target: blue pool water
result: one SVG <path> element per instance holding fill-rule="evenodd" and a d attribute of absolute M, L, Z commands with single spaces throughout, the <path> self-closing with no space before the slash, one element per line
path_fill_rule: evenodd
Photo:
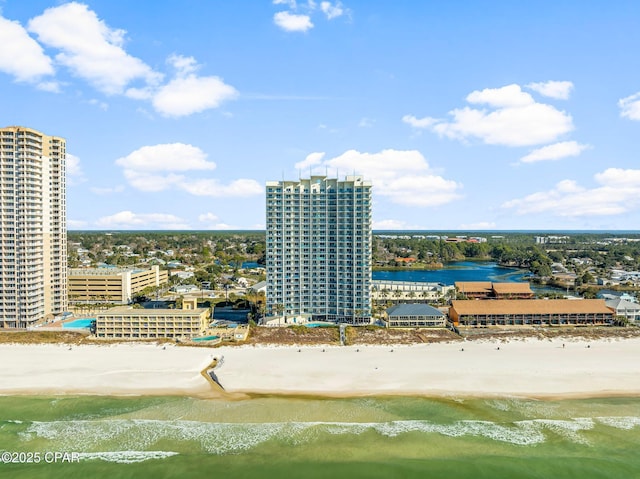
<path fill-rule="evenodd" d="M 209 336 L 192 338 L 193 341 L 197 342 L 214 340 L 219 338 L 219 336 L 212 335 L 214 336 Z"/>
<path fill-rule="evenodd" d="M 332 327 L 336 326 L 335 324 L 331 323 L 316 322 L 312 322 L 310 323 L 306 323 L 304 324 L 305 326 L 310 328 L 327 327 Z"/>
<path fill-rule="evenodd" d="M 71 322 L 65 323 L 63 324 L 63 328 L 89 328 L 91 325 L 92 321 L 95 321 L 95 318 L 88 318 L 84 319 L 81 319 L 75 320 Z"/>

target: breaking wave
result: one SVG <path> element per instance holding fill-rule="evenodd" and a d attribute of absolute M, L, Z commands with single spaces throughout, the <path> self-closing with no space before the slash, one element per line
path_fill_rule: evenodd
<path fill-rule="evenodd" d="M 101 452 L 86 452 L 78 453 L 79 460 L 102 460 L 107 462 L 122 463 L 126 464 L 143 462 L 148 460 L 161 459 L 180 454 L 172 451 L 103 451 Z"/>
<path fill-rule="evenodd" d="M 426 433 L 452 437 L 480 437 L 520 446 L 529 446 L 544 443 L 551 433 L 575 443 L 588 444 L 588 440 L 582 433 L 600 425 L 622 429 L 630 429 L 640 426 L 640 417 L 598 417 L 594 418 L 576 418 L 564 420 L 536 419 L 504 423 L 488 421 L 463 420 L 445 424 L 440 424 L 424 420 L 409 420 L 359 423 L 355 422 L 289 422 L 267 423 L 214 423 L 179 420 L 84 420 L 33 422 L 19 435 L 23 442 L 49 440 L 60 450 L 82 451 L 82 458 L 124 462 L 136 462 L 167 457 L 178 453 L 151 450 L 161 441 L 172 441 L 198 443 L 202 451 L 218 455 L 242 453 L 270 440 L 276 440 L 295 445 L 311 442 L 321 434 L 342 435 L 359 435 L 369 431 L 390 438 L 409 433 Z M 111 448 L 118 449 L 118 452 L 92 452 Z"/>

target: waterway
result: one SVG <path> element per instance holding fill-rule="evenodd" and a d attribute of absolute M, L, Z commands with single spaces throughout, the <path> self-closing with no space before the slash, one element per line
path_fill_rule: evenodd
<path fill-rule="evenodd" d="M 480 281 L 503 282 L 526 282 L 531 274 L 529 270 L 501 266 L 495 262 L 475 261 L 460 261 L 447 263 L 444 268 L 435 270 L 415 270 L 411 269 L 387 271 L 372 271 L 372 280 L 387 280 L 417 282 L 431 282 L 452 285 L 458 281 Z M 565 290 L 532 284 L 532 290 L 538 294 L 547 293 L 564 293 Z"/>

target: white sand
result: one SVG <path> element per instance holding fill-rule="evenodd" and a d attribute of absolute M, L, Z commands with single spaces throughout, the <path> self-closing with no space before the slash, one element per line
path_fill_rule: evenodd
<path fill-rule="evenodd" d="M 212 362 L 211 349 L 178 347 L 169 344 L 164 350 L 162 346 L 143 344 L 123 344 L 99 346 L 87 345 L 76 346 L 62 345 L 11 345 L 1 344 L 0 349 L 0 394 L 87 394 L 108 395 L 199 394 L 211 391 L 211 387 L 199 372 Z"/>
<path fill-rule="evenodd" d="M 0 394 L 164 394 L 197 395 L 210 393 L 214 390 L 199 373 L 214 357 L 224 355 L 224 364 L 215 372 L 228 393 L 302 394 L 336 396 L 378 394 L 444 396 L 495 396 L 562 397 L 575 396 L 640 395 L 640 338 L 626 340 L 579 342 L 560 341 L 466 342 L 409 346 L 309 347 L 251 347 L 195 348 L 133 344 L 106 346 L 89 345 L 69 347 L 60 345 L 0 345 Z"/>
<path fill-rule="evenodd" d="M 230 392 L 293 393 L 331 395 L 395 394 L 440 396 L 446 395 L 493 396 L 515 395 L 532 397 L 557 396 L 640 395 L 640 339 L 614 341 L 566 342 L 564 349 L 561 341 L 515 341 L 507 343 L 481 342 L 467 342 L 393 347 L 373 346 L 323 348 L 313 347 L 289 348 L 224 348 L 219 351 L 225 356 L 224 365 L 216 372 L 220 382 Z"/>

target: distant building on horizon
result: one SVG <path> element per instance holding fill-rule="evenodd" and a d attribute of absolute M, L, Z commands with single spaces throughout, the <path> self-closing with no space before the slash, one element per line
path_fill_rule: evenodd
<path fill-rule="evenodd" d="M 297 181 L 275 181 L 266 183 L 266 258 L 267 280 L 267 315 L 281 317 L 287 323 L 296 322 L 298 318 L 358 324 L 369 323 L 371 316 L 371 197 L 371 183 L 360 176 L 347 176 L 344 181 L 324 176 L 313 176 Z"/>
<path fill-rule="evenodd" d="M 23 328 L 43 319 L 51 319 L 67 310 L 67 240 L 66 217 L 66 143 L 63 138 L 46 135 L 30 128 L 11 126 L 0 129 L 0 328 Z"/>

